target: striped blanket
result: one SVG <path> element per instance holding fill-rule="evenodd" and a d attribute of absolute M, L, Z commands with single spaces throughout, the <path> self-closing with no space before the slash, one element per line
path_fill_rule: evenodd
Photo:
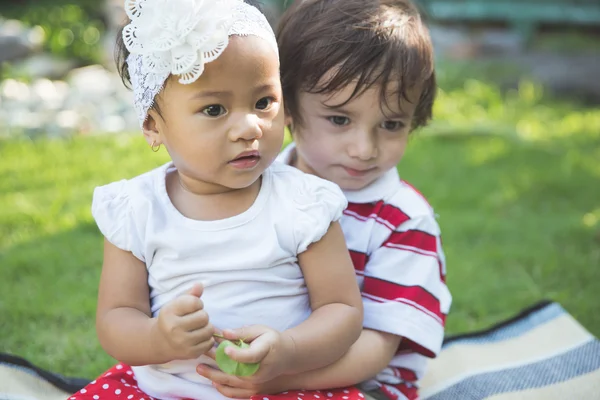
<path fill-rule="evenodd" d="M 557 303 L 543 303 L 523 312 L 518 316 L 489 330 L 447 339 L 440 356 L 431 363 L 428 373 L 422 382 L 421 398 L 431 400 L 481 399 L 506 400 L 600 399 L 600 341 L 589 333 Z"/>
<path fill-rule="evenodd" d="M 514 318 L 485 331 L 448 338 L 439 357 L 431 362 L 428 373 L 422 382 L 421 398 L 432 400 L 471 400 L 482 399 L 507 400 L 600 399 L 600 341 L 591 335 L 557 303 L 543 303 L 523 312 Z M 85 384 L 86 380 L 70 379 L 42 370 L 19 358 L 0 354 L 0 400 L 63 400 Z"/>

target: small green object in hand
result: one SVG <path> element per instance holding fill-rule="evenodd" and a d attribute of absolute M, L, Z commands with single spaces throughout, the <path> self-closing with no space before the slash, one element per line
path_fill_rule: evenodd
<path fill-rule="evenodd" d="M 231 359 L 225 352 L 225 349 L 230 346 L 243 349 L 250 347 L 249 345 L 242 340 L 239 340 L 234 343 L 228 340 L 225 340 L 220 343 L 216 351 L 216 361 L 219 368 L 227 374 L 242 377 L 251 376 L 257 372 L 260 366 L 260 363 L 255 363 L 249 364 L 241 363 Z"/>

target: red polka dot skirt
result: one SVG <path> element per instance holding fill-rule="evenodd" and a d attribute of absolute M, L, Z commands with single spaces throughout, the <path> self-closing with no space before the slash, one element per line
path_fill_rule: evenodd
<path fill-rule="evenodd" d="M 123 364 L 118 364 L 103 374 L 84 388 L 79 391 L 68 398 L 68 400 L 159 400 L 147 395 L 138 388 L 135 376 L 131 368 Z M 317 399 L 326 400 L 364 400 L 364 396 L 357 388 L 346 388 L 346 389 L 311 391 L 290 391 L 275 395 L 263 395 L 253 396 L 250 400 L 313 400 Z M 192 399 L 195 400 L 213 400 L 211 399 Z M 193 400 L 191 399 L 181 399 L 184 400 Z"/>

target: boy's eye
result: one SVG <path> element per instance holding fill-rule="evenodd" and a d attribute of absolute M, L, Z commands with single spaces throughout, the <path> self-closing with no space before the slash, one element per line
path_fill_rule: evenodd
<path fill-rule="evenodd" d="M 390 131 L 396 131 L 401 129 L 405 126 L 402 122 L 398 121 L 385 121 L 379 126 L 383 129 Z"/>
<path fill-rule="evenodd" d="M 258 110 L 265 110 L 269 109 L 274 101 L 274 99 L 270 97 L 264 97 L 257 102 L 255 106 Z"/>
<path fill-rule="evenodd" d="M 208 116 L 213 117 L 217 117 L 222 115 L 226 113 L 226 111 L 224 107 L 220 105 L 212 105 L 205 107 L 202 111 L 202 113 Z"/>
<path fill-rule="evenodd" d="M 332 116 L 326 118 L 333 124 L 339 126 L 344 126 L 350 123 L 350 122 L 349 118 L 342 116 Z"/>

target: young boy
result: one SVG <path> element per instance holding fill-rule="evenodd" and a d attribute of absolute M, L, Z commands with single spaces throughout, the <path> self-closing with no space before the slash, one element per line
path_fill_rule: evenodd
<path fill-rule="evenodd" d="M 410 131 L 426 124 L 431 116 L 436 87 L 432 46 L 428 32 L 415 7 L 407 0 L 309 0 L 299 3 L 283 16 L 278 33 L 284 96 L 289 124 L 295 143 L 284 150 L 279 159 L 300 169 L 337 183 L 344 191 L 350 204 L 342 219 L 342 226 L 353 260 L 363 297 L 365 314 L 363 334 L 344 358 L 328 368 L 308 374 L 301 379 L 307 389 L 344 386 L 363 382 L 362 387 L 386 399 L 417 398 L 417 380 L 423 376 L 427 360 L 439 352 L 443 338 L 445 317 L 450 309 L 451 297 L 445 282 L 445 263 L 438 226 L 432 209 L 421 194 L 398 176 L 396 166 L 403 156 Z"/>

